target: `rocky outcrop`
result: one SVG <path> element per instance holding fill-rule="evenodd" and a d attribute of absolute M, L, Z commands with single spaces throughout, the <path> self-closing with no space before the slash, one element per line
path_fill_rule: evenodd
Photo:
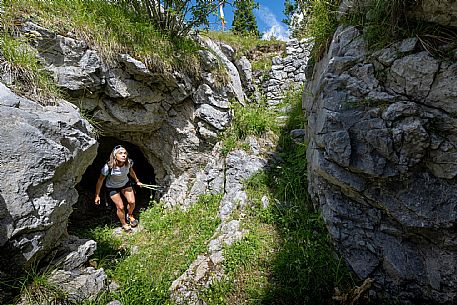
<path fill-rule="evenodd" d="M 436 23 L 444 26 L 457 28 L 457 0 L 442 0 L 438 1 L 432 0 L 422 0 L 418 1 L 419 5 L 415 10 L 410 10 L 409 13 L 415 18 L 429 22 Z"/>
<path fill-rule="evenodd" d="M 451 60 L 439 59 L 422 50 L 416 38 L 407 39 L 372 53 L 368 52 L 360 32 L 354 27 L 340 26 L 335 33 L 327 54 L 314 68 L 314 79 L 307 85 L 303 99 L 308 117 L 307 135 L 309 140 L 308 152 L 309 190 L 315 203 L 319 205 L 333 241 L 353 271 L 361 278 L 374 278 L 375 289 L 385 291 L 388 297 L 412 304 L 452 304 L 457 301 L 456 282 L 457 251 L 455 245 L 455 226 L 457 219 L 457 166 L 455 161 L 457 154 L 457 71 L 456 56 Z"/>
<path fill-rule="evenodd" d="M 68 218 L 72 211 L 72 206 L 77 200 L 78 194 L 74 187 L 79 181 L 85 170 L 95 156 L 97 148 L 96 140 L 92 136 L 92 127 L 83 119 L 74 105 L 61 100 L 57 106 L 42 107 L 34 102 L 18 97 L 0 82 L 0 111 L 2 118 L 2 128 L 0 140 L 0 152 L 2 156 L 0 163 L 0 247 L 1 269 L 6 268 L 9 273 L 16 267 L 21 267 L 41 258 L 66 237 Z"/>
<path fill-rule="evenodd" d="M 72 97 L 72 101 L 93 117 L 101 128 L 104 136 L 112 137 L 129 142 L 139 147 L 149 162 L 154 168 L 157 181 L 162 184 L 168 184 L 186 171 L 205 162 L 209 156 L 204 152 L 217 138 L 217 134 L 227 126 L 231 119 L 229 98 L 234 98 L 242 102 L 244 97 L 238 72 L 219 46 L 211 41 L 205 40 L 208 50 L 201 50 L 203 68 L 200 82 L 177 71 L 159 73 L 153 72 L 141 62 L 126 54 L 121 54 L 109 64 L 104 62 L 98 52 L 89 48 L 84 42 L 58 35 L 29 22 L 24 26 L 23 31 L 34 34 L 36 47 L 44 61 L 47 69 L 53 73 L 59 86 L 66 89 Z M 227 69 L 229 76 L 227 86 L 217 82 L 216 67 L 221 71 Z"/>
<path fill-rule="evenodd" d="M 243 182 L 266 167 L 268 162 L 263 155 L 266 151 L 273 149 L 273 143 L 268 140 L 250 137 L 245 141 L 250 147 L 250 151 L 236 150 L 231 152 L 225 157 L 220 154 L 220 148 L 217 144 L 213 151 L 214 160 L 207 164 L 206 168 L 196 174 L 196 178 L 186 180 L 174 185 L 175 191 L 179 195 L 181 202 L 170 201 L 171 194 L 163 199 L 169 204 L 184 204 L 184 208 L 195 202 L 200 195 L 207 193 L 216 194 L 220 193 L 224 194 L 219 207 L 219 215 L 221 222 L 208 244 L 207 252 L 198 256 L 188 269 L 173 282 L 170 288 L 172 300 L 178 304 L 205 304 L 200 295 L 202 291 L 224 278 L 224 269 L 222 264 L 224 260 L 223 247 L 240 240 L 248 232 L 243 227 L 242 219 L 234 218 L 233 212 L 238 210 L 241 214 L 249 205 L 246 192 L 244 190 Z"/>
<path fill-rule="evenodd" d="M 170 207 L 176 203 L 186 206 L 172 190 L 182 181 L 194 181 L 196 173 L 212 159 L 212 148 L 217 141 L 219 133 L 225 129 L 231 121 L 230 99 L 243 103 L 245 98 L 239 75 L 228 46 L 205 40 L 206 49 L 201 51 L 202 67 L 201 78 L 192 78 L 177 71 L 153 72 L 143 63 L 126 54 L 120 54 L 107 63 L 98 52 L 82 41 L 56 34 L 31 22 L 26 22 L 21 29 L 30 38 L 47 70 L 52 73 L 58 86 L 67 92 L 72 103 L 62 100 L 55 106 L 42 107 L 37 103 L 18 97 L 0 83 L 0 114 L 5 117 L 0 144 L 4 162 L 0 161 L 0 173 L 2 181 L 0 185 L 0 257 L 9 270 L 5 270 L 5 274 L 10 273 L 10 256 L 14 255 L 18 268 L 25 267 L 51 253 L 61 241 L 65 244 L 68 220 L 78 196 L 75 186 L 80 180 L 86 169 L 94 161 L 97 151 L 96 132 L 137 146 L 153 167 L 157 183 L 167 186 L 164 198 L 172 198 Z M 94 297 L 104 286 L 106 276 L 103 271 L 80 266 L 95 249 L 85 247 L 73 249 L 57 251 L 66 258 L 64 251 L 72 257 L 52 262 L 58 269 L 52 276 L 52 282 L 64 289 L 76 301 Z M 80 115 L 80 111 L 101 129 L 96 130 Z M 221 76 L 216 73 L 226 70 L 228 78 L 220 82 Z M 195 184 L 195 196 L 202 193 L 197 192 L 199 185 Z M 219 163 L 210 171 L 216 174 Z M 190 204 L 193 199 L 189 197 L 186 202 Z"/>

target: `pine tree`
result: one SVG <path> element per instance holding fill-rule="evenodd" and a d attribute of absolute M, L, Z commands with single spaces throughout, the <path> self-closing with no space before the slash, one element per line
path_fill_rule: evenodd
<path fill-rule="evenodd" d="M 284 9 L 283 11 L 286 18 L 281 21 L 287 25 L 290 25 L 291 19 L 294 13 L 297 9 L 297 2 L 296 2 L 293 0 L 285 0 L 284 5 Z"/>
<path fill-rule="evenodd" d="M 255 16 L 254 15 L 253 10 L 259 7 L 257 3 L 253 0 L 234 0 L 233 4 L 235 8 L 234 15 L 234 19 L 232 25 L 232 30 L 235 34 L 246 35 L 254 35 L 258 37 L 260 36 L 257 25 Z"/>

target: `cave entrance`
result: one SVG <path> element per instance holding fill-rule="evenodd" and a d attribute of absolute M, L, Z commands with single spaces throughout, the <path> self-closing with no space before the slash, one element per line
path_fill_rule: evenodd
<path fill-rule="evenodd" d="M 108 160 L 113 148 L 117 145 L 121 145 L 127 149 L 128 157 L 134 161 L 133 169 L 140 181 L 146 184 L 155 184 L 155 177 L 154 170 L 138 146 L 128 142 L 120 140 L 114 137 L 100 137 L 99 142 L 98 153 L 92 164 L 86 170 L 79 184 L 75 185 L 79 195 L 78 201 L 73 207 L 73 212 L 70 217 L 69 231 L 106 224 L 114 224 L 119 223 L 119 219 L 117 218 L 114 203 L 110 200 L 109 195 L 105 194 L 105 187 L 103 186 L 100 194 L 101 202 L 97 207 L 94 203 L 95 188 L 101 169 Z M 134 186 L 136 203 L 134 213 L 137 218 L 139 210 L 147 207 L 155 195 L 154 191 L 147 189 Z M 125 206 L 128 205 L 124 198 Z"/>

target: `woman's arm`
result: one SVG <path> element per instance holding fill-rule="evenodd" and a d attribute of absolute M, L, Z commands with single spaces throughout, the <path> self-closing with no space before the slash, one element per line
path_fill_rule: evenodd
<path fill-rule="evenodd" d="M 95 203 L 96 205 L 100 204 L 100 191 L 103 184 L 105 177 L 106 176 L 100 175 L 96 184 L 95 199 Z"/>
<path fill-rule="evenodd" d="M 137 177 L 135 172 L 134 172 L 133 168 L 130 168 L 129 173 L 130 175 L 134 180 L 137 185 L 141 187 L 142 184 Z"/>

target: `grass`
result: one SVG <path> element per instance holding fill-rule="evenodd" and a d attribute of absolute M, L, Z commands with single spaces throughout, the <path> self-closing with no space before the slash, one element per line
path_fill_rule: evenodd
<path fill-rule="evenodd" d="M 287 93 L 283 103 L 292 105 L 288 120 L 279 137 L 279 149 L 282 162 L 272 165 L 269 170 L 259 173 L 248 180 L 245 185 L 252 208 L 247 211 L 243 223 L 250 232 L 242 240 L 224 249 L 226 279 L 212 286 L 204 292 L 205 302 L 209 304 L 331 304 L 335 286 L 342 291 L 349 289 L 354 283 L 348 270 L 340 257 L 333 251 L 323 219 L 314 209 L 307 193 L 306 164 L 306 144 L 296 143 L 290 138 L 290 130 L 304 127 L 305 122 L 301 106 L 301 89 Z M 263 208 L 265 199 L 269 201 L 269 207 Z"/>
<path fill-rule="evenodd" d="M 220 31 L 203 31 L 199 33 L 204 36 L 207 36 L 214 40 L 221 41 L 228 44 L 233 47 L 239 56 L 245 55 L 247 53 L 259 47 L 275 45 L 284 45 L 285 42 L 273 39 L 271 40 L 264 40 L 260 39 L 256 36 L 250 36 L 236 35 L 229 31 L 224 32 Z"/>
<path fill-rule="evenodd" d="M 362 29 L 364 37 L 367 42 L 368 47 L 373 50 L 382 48 L 387 46 L 394 42 L 411 37 L 417 37 L 423 49 L 429 52 L 431 55 L 445 59 L 453 58 L 448 52 L 456 47 L 457 33 L 455 30 L 445 28 L 436 24 L 419 21 L 409 17 L 408 13 L 414 10 L 414 7 L 420 4 L 421 0 L 370 0 L 364 5 L 356 6 L 348 15 L 343 18 L 343 22 L 350 24 Z M 442 47 L 448 45 L 447 49 Z"/>
<path fill-rule="evenodd" d="M 200 47 L 189 38 L 181 38 L 168 37 L 156 30 L 149 21 L 125 8 L 105 0 L 55 0 L 51 1 L 31 0 L 12 0 L 5 2 L 4 27 L 11 28 L 21 20 L 30 18 L 35 22 L 59 34 L 83 40 L 92 48 L 98 50 L 107 63 L 114 59 L 120 53 L 128 53 L 144 63 L 154 72 L 161 72 L 176 69 L 187 72 L 193 75 L 198 75 L 199 69 L 199 61 L 196 52 Z"/>
<path fill-rule="evenodd" d="M 26 39 L 13 37 L 7 30 L 0 32 L 0 72 L 15 91 L 24 93 L 28 97 L 33 98 L 39 101 L 44 105 L 51 104 L 60 96 L 60 92 L 52 78 L 43 68 L 37 59 L 37 51 L 28 44 Z"/>
<path fill-rule="evenodd" d="M 231 126 L 225 132 L 222 138 L 223 140 L 223 146 L 222 151 L 224 155 L 236 148 L 242 147 L 243 143 L 242 142 L 247 136 L 251 135 L 256 136 L 260 136 L 269 131 L 277 131 L 279 128 L 275 120 L 275 113 L 269 109 L 264 103 L 256 104 L 255 102 L 244 106 L 237 104 L 232 104 L 234 114 Z"/>
<path fill-rule="evenodd" d="M 213 285 L 202 293 L 202 299 L 208 304 L 228 304 L 259 304 L 268 292 L 269 286 L 270 265 L 272 260 L 273 254 L 277 249 L 277 245 L 272 227 L 250 219 L 249 229 L 250 231 L 243 239 L 229 246 L 224 248 L 224 268 L 226 276 L 224 280 Z"/>
<path fill-rule="evenodd" d="M 100 267 L 104 267 L 109 277 L 121 286 L 120 290 L 117 294 L 105 292 L 95 301 L 88 301 L 84 304 L 105 304 L 114 299 L 119 300 L 123 305 L 134 304 L 170 304 L 169 295 L 169 288 L 173 280 L 180 276 L 198 255 L 207 251 L 206 241 L 210 239 L 219 223 L 217 212 L 221 196 L 207 195 L 201 197 L 199 201 L 186 212 L 179 210 L 165 210 L 157 204 L 141 213 L 141 223 L 145 230 L 137 234 L 125 235 L 119 240 L 115 240 L 111 235 L 112 229 L 107 227 L 92 230 L 86 236 L 94 239 L 100 244 L 95 255 Z"/>
<path fill-rule="evenodd" d="M 312 52 L 312 56 L 316 62 L 319 60 L 327 49 L 334 33 L 338 25 L 337 17 L 337 13 L 339 2 L 339 0 L 310 0 L 310 14 L 306 23 L 305 22 L 304 36 L 314 37 L 314 44 Z"/>
<path fill-rule="evenodd" d="M 275 55 L 276 57 L 276 54 L 267 54 L 266 56 L 261 58 L 257 60 L 252 63 L 252 71 L 267 71 L 271 70 L 272 66 L 272 60 Z"/>
<path fill-rule="evenodd" d="M 405 35 L 401 34 L 409 27 L 406 15 L 407 10 L 418 1 L 414 0 L 371 0 L 363 5 L 361 5 L 351 11 L 345 18 L 347 22 L 363 29 L 364 37 L 370 48 L 375 49 L 383 47 Z"/>
<path fill-rule="evenodd" d="M 73 304 L 75 303 L 67 299 L 67 295 L 64 291 L 51 282 L 49 278 L 53 269 L 47 268 L 39 268 L 39 263 L 37 262 L 25 271 L 24 275 L 19 278 L 15 278 L 4 282 L 0 282 L 0 286 L 10 292 L 20 292 L 20 297 L 18 297 L 14 300 L 10 299 L 8 294 L 4 300 L 4 296 L 0 296 L 0 301 L 4 304 L 21 304 L 25 305 L 44 304 Z"/>

